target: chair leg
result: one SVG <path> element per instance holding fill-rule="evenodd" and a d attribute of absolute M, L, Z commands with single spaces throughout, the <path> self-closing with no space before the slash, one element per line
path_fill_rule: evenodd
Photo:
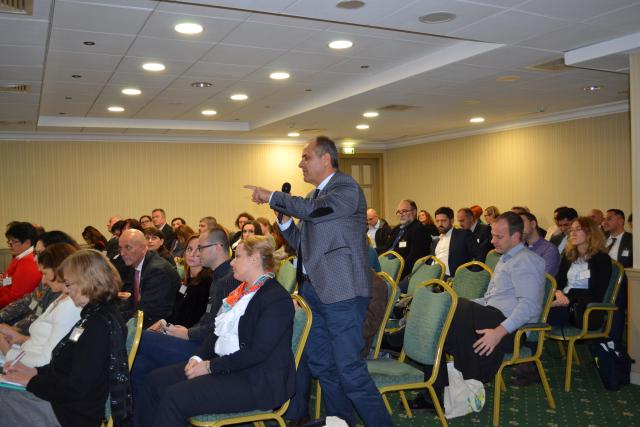
<path fill-rule="evenodd" d="M 400 391 L 399 393 L 400 395 L 401 401 L 406 413 L 409 418 L 412 418 L 413 416 L 412 412 L 408 404 L 404 391 Z"/>
<path fill-rule="evenodd" d="M 439 419 L 442 427 L 448 427 L 448 424 L 444 415 L 444 411 L 443 410 L 440 402 L 435 392 L 435 391 L 431 385 L 429 385 L 428 388 L 431 398 L 433 402 Z"/>
<path fill-rule="evenodd" d="M 316 389 L 315 410 L 315 418 L 318 419 L 320 418 L 321 409 L 322 395 L 321 386 L 319 380 L 316 380 Z"/>
<path fill-rule="evenodd" d="M 383 401 L 388 412 L 391 416 L 393 413 L 393 412 L 387 397 L 386 394 L 381 394 Z M 411 413 L 409 410 L 409 414 Z M 408 415 L 411 416 L 413 415 Z"/>
<path fill-rule="evenodd" d="M 499 425 L 500 409 L 501 388 L 504 386 L 502 376 L 502 365 L 496 374 L 495 379 L 494 391 L 493 414 L 493 426 L 496 427 Z"/>
<path fill-rule="evenodd" d="M 574 360 L 577 366 L 579 366 L 581 365 L 578 354 L 577 349 L 576 350 L 574 346 L 573 357 L 574 355 Z"/>
<path fill-rule="evenodd" d="M 571 374 L 573 357 L 573 353 L 575 350 L 574 345 L 574 341 L 569 341 L 568 345 L 566 361 L 565 388 L 564 386 L 565 392 L 569 392 L 571 388 Z"/>
<path fill-rule="evenodd" d="M 539 359 L 535 359 L 535 363 L 538 371 L 548 402 L 549 407 L 552 409 L 556 409 L 556 404 L 551 390 L 548 381 L 547 377 L 541 362 Z"/>
<path fill-rule="evenodd" d="M 566 357 L 565 348 L 564 350 L 564 345 L 563 341 L 556 341 L 558 345 L 560 354 L 561 354 L 561 357 L 564 358 Z"/>

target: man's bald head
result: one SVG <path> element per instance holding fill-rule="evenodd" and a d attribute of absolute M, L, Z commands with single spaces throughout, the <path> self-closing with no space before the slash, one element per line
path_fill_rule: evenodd
<path fill-rule="evenodd" d="M 122 220 L 123 219 L 119 216 L 113 216 L 109 218 L 107 224 L 107 228 L 109 232 L 112 232 L 112 228 L 115 223 Z"/>
<path fill-rule="evenodd" d="M 147 243 L 143 233 L 136 229 L 129 229 L 124 231 L 123 231 L 118 241 L 121 257 L 122 255 L 123 260 L 127 266 L 137 266 L 145 257 L 147 250 Z"/>
<path fill-rule="evenodd" d="M 373 227 L 374 226 L 378 223 L 379 217 L 375 209 L 371 208 L 370 207 L 367 211 L 367 221 L 368 225 Z"/>

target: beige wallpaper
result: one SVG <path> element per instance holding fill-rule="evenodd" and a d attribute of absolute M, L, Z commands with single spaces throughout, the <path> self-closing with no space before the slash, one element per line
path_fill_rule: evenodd
<path fill-rule="evenodd" d="M 438 206 L 447 205 L 455 209 L 476 204 L 484 207 L 495 204 L 502 212 L 516 205 L 526 205 L 536 214 L 544 227 L 550 225 L 554 208 L 563 205 L 575 207 L 581 215 L 591 208 L 621 208 L 628 214 L 631 204 L 630 140 L 628 114 L 613 115 L 448 140 L 386 151 L 387 205 L 386 216 L 395 224 L 396 203 L 402 198 L 414 198 L 420 207 L 433 213 Z"/>
<path fill-rule="evenodd" d="M 40 223 L 47 229 L 61 229 L 81 240 L 81 230 L 87 225 L 93 225 L 106 235 L 106 220 L 113 214 L 137 218 L 157 207 L 165 208 L 169 222 L 175 216 L 185 217 L 189 225 L 197 227 L 197 222 L 202 216 L 213 215 L 226 227 L 232 227 L 237 213 L 246 210 L 257 216 L 274 217 L 266 205 L 258 206 L 250 202 L 250 192 L 241 187 L 245 184 L 255 183 L 273 189 L 280 189 L 283 181 L 290 181 L 293 194 L 305 194 L 313 188 L 303 182 L 301 171 L 297 168 L 302 146 L 206 144 L 99 142 L 21 142 L 0 142 L 0 223 L 4 224 L 15 219 Z M 4 238 L 0 246 L 5 247 Z"/>

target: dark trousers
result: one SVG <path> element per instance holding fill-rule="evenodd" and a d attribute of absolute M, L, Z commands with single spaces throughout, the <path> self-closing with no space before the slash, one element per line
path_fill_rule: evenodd
<path fill-rule="evenodd" d="M 312 376 L 308 364 L 306 350 L 303 354 L 296 372 L 296 382 L 295 393 L 291 398 L 288 409 L 284 416 L 285 419 L 290 420 L 296 420 L 309 417 L 309 401 L 311 392 L 312 380 Z"/>
<path fill-rule="evenodd" d="M 379 393 L 368 372 L 366 363 L 360 354 L 364 344 L 362 336 L 362 327 L 370 298 L 360 297 L 327 305 L 321 302 L 310 282 L 306 281 L 302 287 L 301 293 L 311 308 L 313 315 L 313 321 L 306 349 L 309 368 L 313 376 L 319 379 L 323 392 L 327 416 L 338 416 L 351 425 L 356 425 L 353 406 L 366 426 L 392 426 L 393 422 L 386 409 Z"/>
<path fill-rule="evenodd" d="M 148 331 L 143 331 L 140 344 L 131 375 L 132 388 L 134 407 L 134 422 L 136 426 L 147 426 L 140 423 L 141 409 L 139 403 L 143 397 L 143 385 L 147 375 L 156 369 L 167 366 L 179 363 L 186 364 L 186 362 L 196 351 L 200 344 L 199 342 L 177 338 L 156 332 Z"/>
<path fill-rule="evenodd" d="M 628 293 L 627 289 L 628 285 L 626 275 L 624 275 L 620 286 L 620 289 L 615 302 L 618 309 L 613 315 L 613 320 L 609 338 L 613 340 L 618 344 L 622 344 L 623 336 L 626 324 L 626 317 L 628 302 Z"/>
<path fill-rule="evenodd" d="M 248 375 L 240 373 L 223 375 L 203 375 L 190 380 L 186 378 L 184 371 L 185 362 L 158 369 L 148 375 L 144 384 L 144 390 L 139 403 L 140 413 L 139 426 L 169 427 L 182 426 L 186 425 L 186 420 L 192 416 L 213 413 L 230 413 L 254 410 L 258 405 L 252 391 L 252 384 L 251 379 Z"/>

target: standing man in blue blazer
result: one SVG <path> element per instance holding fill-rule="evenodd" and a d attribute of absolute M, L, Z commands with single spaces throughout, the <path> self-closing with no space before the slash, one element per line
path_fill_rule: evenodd
<path fill-rule="evenodd" d="M 253 191 L 252 198 L 255 203 L 269 203 L 270 207 L 283 214 L 279 219 L 281 232 L 290 245 L 298 250 L 299 279 L 300 293 L 310 305 L 313 315 L 313 322 L 306 349 L 309 367 L 313 376 L 319 379 L 324 393 L 326 415 L 343 418 L 351 427 L 356 424 L 353 406 L 366 426 L 393 426 L 379 393 L 368 372 L 366 363 L 359 354 L 363 346 L 362 328 L 371 293 L 371 277 L 368 265 L 368 252 L 366 238 L 366 201 L 362 191 L 354 179 L 338 171 L 338 154 L 334 142 L 327 137 L 319 136 L 305 144 L 299 166 L 303 172 L 305 182 L 315 185 L 316 189 L 305 198 L 292 196 L 283 192 L 274 192 L 260 187 L 245 186 Z M 292 217 L 299 218 L 299 224 L 293 224 Z"/>

